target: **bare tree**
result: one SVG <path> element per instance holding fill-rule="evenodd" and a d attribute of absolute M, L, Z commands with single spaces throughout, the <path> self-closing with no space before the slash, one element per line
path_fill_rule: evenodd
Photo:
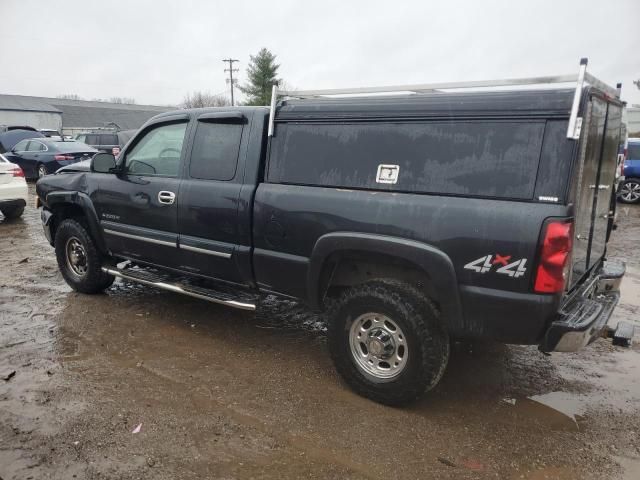
<path fill-rule="evenodd" d="M 640 88 L 640 79 L 636 80 L 633 81 L 633 82 L 639 90 Z"/>
<path fill-rule="evenodd" d="M 180 106 L 185 109 L 190 108 L 217 107 L 231 106 L 231 104 L 229 99 L 225 96 L 221 94 L 211 94 L 207 92 L 196 91 L 191 94 L 187 94 L 184 98 Z"/>
<path fill-rule="evenodd" d="M 77 100 L 84 100 L 79 95 L 75 94 L 59 94 L 61 95 L 56 95 L 56 98 L 60 99 Z"/>
<path fill-rule="evenodd" d="M 136 104 L 136 100 L 134 98 L 128 97 L 112 97 L 107 101 L 111 103 L 122 104 Z"/>

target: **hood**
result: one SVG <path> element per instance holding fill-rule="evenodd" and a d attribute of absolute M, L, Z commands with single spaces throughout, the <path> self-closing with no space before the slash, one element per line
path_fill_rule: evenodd
<path fill-rule="evenodd" d="M 30 138 L 41 138 L 45 137 L 41 133 L 33 131 L 27 130 L 18 129 L 14 130 L 11 130 L 0 134 L 0 154 L 11 150 L 16 144 L 22 140 Z"/>
<path fill-rule="evenodd" d="M 63 173 L 89 172 L 90 172 L 91 159 L 89 159 L 72 164 L 61 168 L 56 171 L 56 174 Z"/>

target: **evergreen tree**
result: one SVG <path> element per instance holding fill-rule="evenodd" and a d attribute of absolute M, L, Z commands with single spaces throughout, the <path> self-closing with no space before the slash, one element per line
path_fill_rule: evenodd
<path fill-rule="evenodd" d="M 250 62 L 247 71 L 248 83 L 238 88 L 248 97 L 245 105 L 257 106 L 268 105 L 270 104 L 272 89 L 273 85 L 278 85 L 280 81 L 277 77 L 277 73 L 280 65 L 275 63 L 276 56 L 271 53 L 268 49 L 262 48 L 256 56 L 250 55 Z"/>

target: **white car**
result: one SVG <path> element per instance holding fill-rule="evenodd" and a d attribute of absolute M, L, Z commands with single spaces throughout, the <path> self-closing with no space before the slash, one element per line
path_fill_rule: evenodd
<path fill-rule="evenodd" d="M 9 162 L 4 156 L 0 154 L 0 210 L 6 219 L 13 219 L 21 216 L 28 200 L 28 191 L 24 173 L 18 165 Z"/>

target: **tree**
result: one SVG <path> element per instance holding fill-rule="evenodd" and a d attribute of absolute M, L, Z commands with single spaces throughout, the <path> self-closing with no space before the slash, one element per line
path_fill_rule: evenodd
<path fill-rule="evenodd" d="M 207 92 L 196 91 L 191 94 L 187 94 L 184 98 L 181 104 L 181 107 L 186 109 L 191 108 L 218 107 L 231 106 L 230 102 L 224 95 L 220 94 L 213 95 Z"/>
<path fill-rule="evenodd" d="M 246 104 L 255 106 L 268 105 L 270 104 L 272 89 L 273 85 L 279 85 L 280 81 L 277 77 L 278 70 L 280 65 L 275 63 L 276 56 L 271 53 L 268 49 L 263 48 L 254 56 L 250 56 L 250 61 L 247 70 L 248 83 L 238 88 L 248 97 Z"/>
<path fill-rule="evenodd" d="M 75 94 L 60 94 L 55 97 L 59 99 L 76 100 L 84 100 L 79 95 Z"/>
<path fill-rule="evenodd" d="M 111 103 L 122 104 L 136 104 L 136 100 L 134 98 L 128 97 L 112 97 L 107 101 Z"/>
<path fill-rule="evenodd" d="M 634 81 L 633 82 L 639 90 L 640 88 L 640 79 Z"/>

